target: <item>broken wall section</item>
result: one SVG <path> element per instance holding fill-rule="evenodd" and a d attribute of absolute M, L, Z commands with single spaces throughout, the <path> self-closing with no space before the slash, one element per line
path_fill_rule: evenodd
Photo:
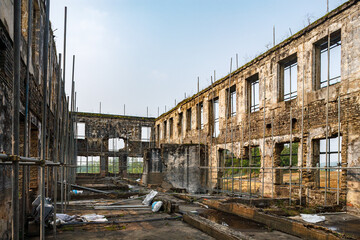
<path fill-rule="evenodd" d="M 183 189 L 191 193 L 201 193 L 205 192 L 206 186 L 206 170 L 201 168 L 205 166 L 207 153 L 205 154 L 206 149 L 205 145 L 193 144 L 164 144 L 159 148 L 148 149 L 145 155 L 143 178 L 143 183 L 150 184 L 159 184 L 163 181 L 171 184 L 175 189 Z"/>
<path fill-rule="evenodd" d="M 144 151 L 149 148 L 154 146 L 154 142 L 153 131 L 155 119 L 142 117 L 105 114 L 79 112 L 75 114 L 78 130 L 76 133 L 77 139 L 77 164 L 78 168 L 77 173 L 81 175 L 91 174 L 93 176 L 97 176 L 101 177 L 118 174 L 124 177 L 130 177 L 130 173 L 133 177 L 138 178 L 142 171 L 142 160 Z M 128 166 L 131 171 L 127 172 Z"/>

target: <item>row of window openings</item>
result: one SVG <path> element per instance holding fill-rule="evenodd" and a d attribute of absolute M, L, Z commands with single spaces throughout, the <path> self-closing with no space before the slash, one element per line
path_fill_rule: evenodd
<path fill-rule="evenodd" d="M 108 172 L 110 173 L 114 173 L 114 174 L 118 173 L 122 170 L 127 170 L 127 173 L 140 174 L 143 172 L 143 158 L 141 157 L 127 157 L 127 159 L 126 166 L 121 166 L 119 159 L 119 157 L 108 157 Z"/>
<path fill-rule="evenodd" d="M 323 88 L 327 86 L 328 78 L 329 73 L 329 85 L 332 85 L 341 81 L 341 42 L 340 35 L 331 39 L 329 51 L 328 53 L 327 41 L 319 46 L 320 54 L 320 88 Z M 282 73 L 280 77 L 280 83 L 282 84 L 281 95 L 282 93 L 281 100 L 288 101 L 297 98 L 297 70 L 298 66 L 296 57 L 290 56 L 289 60 L 281 61 L 284 63 L 280 63 L 280 66 Z M 250 112 L 255 112 L 259 110 L 260 95 L 259 92 L 259 80 L 257 75 L 255 78 L 249 79 L 250 87 L 249 91 L 250 99 Z M 230 90 L 228 116 L 232 117 L 236 115 L 236 90 L 234 85 Z M 218 121 L 219 123 L 218 108 L 219 104 L 218 99 L 213 100 L 214 136 L 218 136 Z M 191 130 L 191 109 L 187 109 L 187 129 Z M 202 104 L 201 107 L 200 124 L 202 130 L 203 126 Z M 330 56 L 329 67 L 328 66 L 328 55 Z"/>
<path fill-rule="evenodd" d="M 320 50 L 320 88 L 327 87 L 328 77 L 329 74 L 329 85 L 332 85 L 341 81 L 341 39 L 339 34 L 338 36 L 332 37 L 330 41 L 330 48 L 328 48 L 328 40 L 316 47 Z M 280 100 L 287 101 L 297 98 L 297 80 L 298 66 L 296 56 L 290 56 L 289 58 L 284 60 L 279 63 L 281 71 L 280 79 L 281 91 Z M 257 74 L 247 79 L 250 86 L 249 92 L 250 112 L 255 112 L 259 110 L 260 95 L 259 92 L 259 79 Z M 233 86 L 227 90 L 229 95 L 228 103 L 229 102 L 227 111 L 228 117 L 232 117 L 236 115 L 236 90 L 235 86 Z M 219 135 L 219 100 L 217 98 L 212 100 L 213 108 L 213 113 L 212 111 L 214 125 L 213 136 L 216 137 Z M 187 130 L 192 130 L 191 111 L 191 107 L 186 111 L 187 121 Z M 203 105 L 201 102 L 198 118 L 198 123 L 202 130 L 203 128 Z M 167 136 L 166 130 L 167 124 L 165 120 L 164 125 L 164 133 L 163 137 L 166 138 Z M 170 125 L 170 138 L 172 135 L 173 125 L 171 120 Z M 180 123 L 180 132 L 182 132 L 182 114 L 179 121 Z M 328 65 L 328 54 L 330 58 Z"/>
<path fill-rule="evenodd" d="M 325 174 L 325 167 L 336 167 L 341 161 L 341 146 L 342 138 L 340 135 L 340 140 L 338 137 L 328 138 L 326 144 L 326 139 L 314 140 L 314 157 L 313 161 L 317 163 L 316 165 L 321 168 L 317 170 L 319 183 L 318 187 L 324 187 L 324 181 L 320 181 L 321 177 Z M 234 167 L 234 169 L 229 168 L 225 170 L 225 174 L 232 175 L 240 177 L 249 174 L 250 170 L 245 168 L 241 170 L 241 167 L 261 167 L 261 153 L 259 147 L 255 146 L 251 148 L 251 164 L 248 157 L 242 159 L 239 159 L 233 156 L 230 151 L 221 152 L 220 154 L 224 154 L 225 162 L 225 167 Z M 276 146 L 282 148 L 281 152 L 279 155 L 279 161 L 276 165 L 280 167 L 294 166 L 298 166 L 298 149 L 299 143 L 295 142 L 291 144 L 291 150 L 290 147 L 290 143 L 279 144 Z M 280 179 L 276 180 L 281 184 L 289 184 L 289 178 L 290 170 L 281 169 Z M 331 169 L 327 172 L 328 176 L 328 181 L 331 182 L 329 178 L 334 178 L 331 173 L 339 170 Z M 292 180 L 294 184 L 299 183 L 299 176 L 294 173 Z M 251 169 L 253 174 L 259 173 L 261 169 Z M 336 187 L 330 184 L 329 187 Z M 328 155 L 326 164 L 326 154 Z M 327 145 L 327 151 L 325 150 Z M 289 163 L 291 158 L 291 164 Z M 297 170 L 292 170 L 293 172 Z M 248 156 L 248 154 L 244 155 Z"/>
<path fill-rule="evenodd" d="M 75 137 L 77 139 L 85 139 L 85 123 L 81 122 L 77 122 L 76 125 L 75 134 L 76 132 Z M 144 141 L 150 141 L 151 131 L 151 127 L 147 127 L 143 126 L 141 128 L 141 140 Z M 109 146 L 114 144 L 112 142 L 116 140 L 111 140 L 111 144 L 109 138 Z M 121 139 L 122 141 L 124 140 L 122 139 Z M 120 139 L 119 137 L 118 139 Z"/>
<path fill-rule="evenodd" d="M 214 123 L 213 136 L 216 137 L 218 136 L 220 132 L 219 127 L 219 99 L 217 98 L 212 100 L 213 108 L 213 121 Z M 203 103 L 199 103 L 197 106 L 197 123 L 198 129 L 204 129 L 204 120 L 203 116 L 204 114 L 203 107 Z M 187 117 L 186 120 L 186 130 L 188 131 L 192 129 L 192 116 L 191 112 L 192 110 L 190 107 L 186 112 Z M 235 91 L 231 93 L 230 97 L 232 104 L 231 110 L 232 108 L 231 114 L 234 115 L 236 114 L 236 93 Z M 163 133 L 162 138 L 167 139 L 168 136 L 167 131 L 167 121 L 165 120 L 163 124 Z M 173 118 L 169 118 L 169 137 L 171 138 L 173 134 Z M 181 135 L 182 133 L 183 121 L 183 115 L 181 112 L 179 115 L 179 131 Z M 157 125 L 158 138 L 160 135 L 160 125 Z"/>
<path fill-rule="evenodd" d="M 330 46 L 328 49 L 328 41 L 318 45 L 319 56 L 316 56 L 318 65 L 318 70 L 316 76 L 316 78 L 319 83 L 319 88 L 325 88 L 328 84 L 333 85 L 341 81 L 341 39 L 339 35 L 330 39 Z M 291 56 L 279 63 L 281 72 L 280 77 L 280 100 L 287 101 L 297 98 L 297 86 L 298 66 L 296 56 Z M 257 76 L 256 79 L 249 80 L 250 84 L 249 94 L 250 106 L 250 112 L 254 112 L 259 110 L 259 81 Z"/>
<path fill-rule="evenodd" d="M 78 156 L 77 159 L 77 173 L 94 173 L 92 174 L 100 173 L 100 156 Z M 143 172 L 143 158 L 141 157 L 127 157 L 127 162 L 126 167 L 127 173 L 137 173 L 139 174 Z M 119 157 L 108 157 L 108 172 L 111 173 L 118 173 L 120 172 L 120 168 L 124 167 L 125 169 L 125 166 L 120 166 Z"/>

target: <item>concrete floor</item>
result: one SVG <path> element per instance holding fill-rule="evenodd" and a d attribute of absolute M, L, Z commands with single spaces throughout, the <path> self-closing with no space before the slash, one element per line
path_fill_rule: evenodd
<path fill-rule="evenodd" d="M 109 221 L 108 223 L 79 225 L 71 225 L 63 226 L 58 228 L 57 237 L 55 238 L 52 230 L 47 231 L 46 239 L 77 239 L 81 240 L 102 239 L 127 239 L 131 240 L 138 239 L 200 239 L 215 239 L 207 234 L 214 230 L 203 230 L 204 232 L 184 222 L 181 218 L 181 214 L 170 214 L 163 212 L 153 213 L 150 207 L 145 206 L 135 207 L 142 204 L 142 199 L 123 199 L 105 198 L 101 196 L 94 198 L 93 194 L 88 195 L 88 200 L 85 193 L 80 200 L 70 201 L 65 213 L 69 215 L 82 215 L 95 213 L 99 215 L 104 215 Z M 300 238 L 272 229 L 264 225 L 235 215 L 212 209 L 207 208 L 207 206 L 195 200 L 191 202 L 178 198 L 171 194 L 160 193 L 156 196 L 164 201 L 170 201 L 178 206 L 179 210 L 182 214 L 194 214 L 214 223 L 213 229 L 217 229 L 225 227 L 225 232 L 234 231 L 243 235 L 246 239 L 295 240 Z M 336 214 L 333 216 L 327 216 L 328 221 L 318 224 L 330 229 L 353 234 L 358 235 L 359 218 L 344 214 Z M 143 194 L 151 190 L 136 185 L 134 192 L 134 197 L 138 196 L 139 192 Z M 208 198 L 219 199 L 224 197 L 206 195 L 202 196 L 198 195 L 192 199 Z M 175 220 L 163 220 L 170 217 L 180 217 Z M 123 207 L 124 208 L 110 209 L 114 205 Z M 106 209 L 94 209 L 100 206 Z M 38 239 L 38 236 L 27 239 Z M 296 219 L 298 222 L 302 219 Z M 116 221 L 119 223 L 112 223 Z"/>
<path fill-rule="evenodd" d="M 100 239 L 104 240 L 121 239 L 127 240 L 144 239 L 156 239 L 160 240 L 179 239 L 215 239 L 200 231 L 192 227 L 180 220 L 168 220 L 166 221 L 160 221 L 122 224 L 94 226 L 94 225 L 78 227 L 69 227 L 65 230 L 61 230 L 57 235 L 57 239 L 70 239 L 85 240 Z M 55 239 L 52 235 L 47 235 L 46 239 Z"/>

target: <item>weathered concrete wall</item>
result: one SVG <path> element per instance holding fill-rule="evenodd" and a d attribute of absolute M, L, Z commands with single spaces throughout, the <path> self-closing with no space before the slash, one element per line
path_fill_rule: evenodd
<path fill-rule="evenodd" d="M 161 155 L 161 149 L 159 148 L 149 148 L 151 149 L 146 149 L 144 155 L 144 164 L 142 178 L 142 183 L 145 184 L 161 184 L 163 181 L 163 163 Z"/>
<path fill-rule="evenodd" d="M 100 175 L 104 176 L 109 174 L 108 169 L 108 157 L 119 157 L 121 161 L 120 168 L 122 174 L 126 175 L 126 161 L 128 156 L 133 157 L 143 157 L 143 153 L 147 148 L 152 147 L 153 143 L 152 141 L 153 137 L 151 137 L 150 141 L 143 141 L 141 134 L 141 127 L 150 127 L 151 131 L 150 136 L 152 136 L 155 119 L 151 118 L 128 116 L 104 114 L 90 113 L 79 112 L 76 115 L 77 122 L 81 123 L 85 123 L 85 139 L 77 139 L 77 156 L 101 156 L 101 166 Z M 109 151 L 108 140 L 110 138 L 121 138 L 124 142 L 124 147 L 116 151 Z"/>
<path fill-rule="evenodd" d="M 193 193 L 202 193 L 206 191 L 206 170 L 199 167 L 205 167 L 207 153 L 205 145 L 193 144 L 164 144 L 159 148 L 153 148 L 146 150 L 144 162 L 144 170 L 142 180 L 144 184 L 161 184 L 163 181 L 172 185 L 173 188 L 184 189 L 188 192 Z"/>
<path fill-rule="evenodd" d="M 235 157 L 246 157 L 245 153 L 249 146 L 260 148 L 262 166 L 271 167 L 277 145 L 290 142 L 290 137 L 293 142 L 299 142 L 298 155 L 298 166 L 311 167 L 315 166 L 313 143 L 326 137 L 326 104 L 327 88 L 318 88 L 318 62 L 315 49 L 319 41 L 326 39 L 328 30 L 332 34 L 340 31 L 341 37 L 341 82 L 329 86 L 328 125 L 328 137 L 336 137 L 338 133 L 338 116 L 340 115 L 340 133 L 342 137 L 341 150 L 341 160 L 342 166 L 359 166 L 360 120 L 360 3 L 356 1 L 349 1 L 253 60 L 233 72 L 229 83 L 230 74 L 219 80 L 199 93 L 182 101 L 174 108 L 160 116 L 156 121 L 156 143 L 158 148 L 162 144 L 184 144 L 199 143 L 208 145 L 210 155 L 209 160 L 209 166 L 219 167 L 219 151 L 223 149 L 232 150 Z M 359 211 L 359 170 L 342 170 L 340 176 L 340 195 L 341 201 Z M 283 101 L 281 97 L 281 61 L 295 55 L 297 60 L 297 97 L 289 101 Z M 249 78 L 257 74 L 259 78 L 259 110 L 249 113 Z M 260 172 L 259 180 L 264 176 L 264 192 L 266 196 L 271 196 L 272 192 L 282 195 L 277 186 L 273 184 L 272 171 Z M 323 190 L 317 188 L 314 179 L 314 170 L 303 169 L 303 183 L 306 189 L 324 194 Z M 227 117 L 227 89 L 233 86 L 236 90 L 236 116 Z M 214 98 L 219 98 L 219 121 L 220 133 L 217 137 L 213 137 L 214 122 L 212 116 L 212 102 Z M 200 130 L 197 118 L 197 105 L 201 101 L 203 105 L 204 128 Z M 223 174 L 215 169 L 208 174 L 210 181 L 207 185 L 213 188 L 217 186 L 217 177 Z M 187 129 L 187 111 L 191 107 L 191 129 Z M 299 194 L 299 188 L 293 187 L 294 195 Z M 338 109 L 338 101 L 340 97 L 340 113 Z M 327 204 L 334 204 L 329 198 Z M 173 119 L 173 127 L 168 123 Z M 305 122 L 302 129 L 302 116 Z M 290 136 L 290 126 L 293 132 Z"/>
<path fill-rule="evenodd" d="M 204 170 L 199 167 L 204 166 L 205 158 L 204 146 L 196 144 L 186 144 L 182 145 L 174 144 L 166 144 L 162 146 L 162 157 L 164 168 L 164 179 L 171 184 L 176 188 L 181 188 L 186 190 L 191 193 L 197 193 L 204 192 Z"/>

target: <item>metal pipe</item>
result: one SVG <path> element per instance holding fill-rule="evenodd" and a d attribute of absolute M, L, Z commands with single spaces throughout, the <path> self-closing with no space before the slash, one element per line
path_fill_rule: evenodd
<path fill-rule="evenodd" d="M 272 110 L 271 117 L 271 138 L 272 148 L 271 157 L 272 161 L 271 172 L 272 176 L 271 174 L 272 182 L 272 188 L 271 188 L 272 190 L 271 195 L 273 199 L 274 197 L 274 153 L 273 155 L 274 149 L 274 136 L 273 138 L 274 133 L 273 128 L 274 130 L 273 112 Z"/>
<path fill-rule="evenodd" d="M 46 154 L 46 135 L 47 113 L 47 82 L 48 60 L 48 51 L 49 31 L 49 27 L 50 1 L 46 0 L 46 14 L 44 34 L 43 55 L 43 99 L 42 120 L 41 133 L 42 141 L 42 145 L 41 158 L 45 160 Z M 40 191 L 41 195 L 40 202 L 41 207 L 40 208 L 40 239 L 45 239 L 45 207 L 44 209 L 45 201 L 45 178 L 44 165 L 42 165 L 40 169 Z"/>
<path fill-rule="evenodd" d="M 69 164 L 69 147 L 70 133 L 69 108 L 69 97 L 68 95 L 66 103 L 66 107 L 65 112 L 66 110 L 65 123 L 65 164 Z M 64 169 L 64 182 L 65 180 L 64 189 L 64 193 L 65 209 L 66 211 L 67 205 L 68 186 L 68 169 L 66 166 Z"/>
<path fill-rule="evenodd" d="M 275 25 L 273 25 L 273 46 L 275 46 L 275 41 L 276 43 L 275 38 Z M 290 91 L 291 91 L 291 90 L 290 89 Z"/>
<path fill-rule="evenodd" d="M 12 151 L 13 155 L 19 155 L 19 130 L 20 118 L 19 114 L 20 106 L 20 55 L 21 21 L 21 0 L 15 0 L 14 3 L 14 68 L 13 91 L 13 130 L 12 134 L 13 142 Z M 13 161 L 12 168 L 12 213 L 13 217 L 12 222 L 12 240 L 19 240 L 19 194 L 18 196 L 19 188 L 19 161 Z"/>
<path fill-rule="evenodd" d="M 327 169 L 332 170 L 341 169 L 345 170 L 346 169 L 360 169 L 360 167 L 338 167 L 332 166 L 334 167 L 303 167 L 303 169 L 313 169 L 317 170 L 322 169 Z M 276 170 L 298 170 L 301 168 L 297 167 L 274 167 L 273 169 Z M 242 169 L 260 169 L 260 167 L 242 167 Z M 233 167 L 210 167 L 216 169 L 220 169 L 224 168 L 226 169 L 230 169 Z M 198 168 L 203 168 L 203 169 L 207 168 L 211 168 L 209 167 L 201 166 Z M 234 167 L 234 169 L 241 169 L 241 167 Z M 265 167 L 265 169 L 272 169 L 271 167 Z M 335 187 L 334 189 L 336 189 Z"/>
<path fill-rule="evenodd" d="M 231 139 L 231 147 L 232 167 L 234 166 L 234 154 L 233 137 L 232 121 L 231 114 L 231 109 L 229 109 L 230 111 L 230 129 L 231 135 L 230 133 Z M 232 168 L 232 194 L 234 191 L 234 172 Z M 229 84 L 230 82 L 232 71 L 232 57 L 231 60 L 230 71 Z M 230 106 L 233 107 L 232 104 L 232 102 L 231 101 L 229 107 Z M 230 85 L 229 87 L 229 94 L 230 92 Z M 230 102 L 231 100 L 230 96 L 229 95 Z M 236 102 L 236 98 L 235 96 L 235 100 Z M 236 88 L 236 84 L 235 87 Z M 236 89 L 234 90 L 236 91 Z"/>
<path fill-rule="evenodd" d="M 61 148 L 62 148 L 60 152 L 61 154 L 61 160 L 63 164 L 66 156 L 65 149 L 64 143 L 65 145 L 66 131 L 66 124 L 65 120 L 66 112 L 65 106 L 66 106 L 65 82 L 66 78 L 66 51 L 67 21 L 67 8 L 65 5 L 64 12 L 64 35 L 63 56 L 63 90 L 64 94 L 63 107 L 63 114 L 62 127 L 63 125 L 62 132 L 62 140 Z M 61 211 L 63 214 L 64 208 L 64 180 L 65 170 L 63 165 L 61 168 L 61 183 L 62 181 L 61 188 Z"/>
<path fill-rule="evenodd" d="M 197 89 L 198 99 L 197 116 L 198 133 L 199 137 L 198 148 L 198 154 L 199 160 L 198 158 L 199 163 L 201 162 L 200 157 L 201 159 L 201 154 L 200 150 L 201 144 L 200 146 L 201 136 L 201 118 L 200 103 L 199 86 L 199 76 L 197 79 Z"/>
<path fill-rule="evenodd" d="M 225 136 L 224 141 L 225 141 L 224 145 L 223 160 L 223 167 L 225 167 L 226 163 L 227 140 L 227 120 L 229 116 L 230 110 L 229 112 L 230 103 L 229 105 L 230 99 L 230 85 L 232 61 L 232 57 L 231 59 L 230 66 L 230 74 L 228 84 L 228 92 L 226 101 L 227 103 L 225 109 Z M 227 188 L 228 191 L 228 181 L 226 182 Z M 225 176 L 225 172 L 223 169 L 223 173 Z M 224 180 L 223 182 L 223 188 L 224 186 Z"/>
<path fill-rule="evenodd" d="M 212 157 L 211 151 L 212 151 L 213 133 L 214 118 L 213 103 L 213 96 L 214 98 L 213 89 L 213 76 L 211 76 L 211 90 L 209 96 L 210 94 L 211 100 L 211 104 L 210 108 L 211 110 L 212 108 L 211 115 L 208 122 L 209 122 L 210 138 L 210 154 L 208 155 L 209 159 L 211 155 Z M 212 178 L 212 168 L 210 168 L 210 174 L 207 170 L 207 175 L 210 175 L 210 181 Z M 211 162 L 211 158 L 208 162 L 207 166 L 209 166 L 209 162 Z M 211 181 L 210 183 L 210 189 L 211 187 Z"/>
<path fill-rule="evenodd" d="M 51 114 L 51 104 L 52 86 L 52 77 L 53 67 L 52 60 L 53 56 L 52 53 L 53 42 L 50 38 L 50 42 L 49 65 L 49 103 L 48 109 L 49 117 Z M 50 183 L 49 178 L 50 172 L 49 167 L 46 167 L 46 173 L 47 171 L 46 178 L 46 196 L 49 196 L 49 187 Z M 50 128 L 49 126 L 47 129 L 47 144 L 45 145 L 49 146 L 47 148 L 47 158 L 50 158 L 50 154 L 49 156 L 50 150 L 50 137 L 51 133 Z M 50 119 L 49 120 L 50 122 Z"/>
<path fill-rule="evenodd" d="M 55 130 L 55 137 L 54 142 L 55 144 L 54 161 L 56 158 L 56 162 L 60 163 L 59 153 L 60 143 L 60 138 L 59 140 L 60 134 L 60 130 L 59 126 L 60 120 L 60 107 L 62 94 L 61 81 L 61 64 L 62 56 L 63 55 L 59 54 L 59 62 L 57 78 L 57 92 L 58 96 L 57 102 L 54 122 Z M 58 168 L 52 168 L 55 169 L 54 178 L 54 214 L 56 220 L 57 208 L 57 184 L 58 172 Z M 57 229 L 56 228 L 56 224 L 54 224 L 53 232 L 54 234 L 55 239 L 56 237 L 56 233 Z"/>
<path fill-rule="evenodd" d="M 69 143 L 69 159 L 71 164 L 73 164 L 74 158 L 75 148 L 74 150 L 75 145 L 74 136 L 74 130 L 75 124 L 74 120 L 75 104 L 76 99 L 75 98 L 76 94 L 75 93 L 75 83 L 74 79 L 75 65 L 75 55 L 73 55 L 72 75 L 72 81 L 71 100 L 71 104 L 70 127 L 70 131 L 69 138 L 70 136 Z M 67 195 L 67 199 L 68 203 L 70 199 L 70 195 L 69 193 L 71 190 L 71 186 L 69 185 L 68 184 L 71 180 L 72 174 L 69 173 L 73 170 L 70 170 L 67 167 L 67 173 L 68 177 L 67 179 L 67 185 L 68 189 L 66 193 Z"/>
<path fill-rule="evenodd" d="M 305 96 L 304 92 L 305 78 L 305 64 L 303 67 L 303 71 L 302 90 L 302 108 L 301 127 L 301 156 L 300 175 L 300 184 L 299 193 L 300 197 L 299 202 L 300 200 L 300 205 L 302 205 L 302 184 L 303 166 L 303 159 L 304 149 L 303 151 L 304 145 L 304 100 Z"/>
<path fill-rule="evenodd" d="M 65 142 L 65 119 L 66 115 L 65 106 L 66 97 L 65 93 L 64 82 L 62 82 L 62 90 L 64 97 L 63 95 L 62 104 L 62 121 L 61 125 L 62 125 L 60 133 L 61 133 L 60 140 L 60 158 L 61 164 L 64 164 L 65 154 L 65 146 L 64 148 Z M 61 208 L 61 213 L 65 212 L 64 211 L 63 196 L 64 198 L 64 166 L 62 165 L 60 169 L 60 176 L 61 186 L 60 190 Z"/>
<path fill-rule="evenodd" d="M 156 218 L 148 219 L 141 219 L 133 220 L 117 221 L 99 222 L 69 222 L 61 225 L 67 226 L 65 225 L 92 225 L 103 224 L 101 225 L 116 224 L 130 223 L 139 222 L 147 222 L 156 221 L 173 220 L 177 220 L 182 218 L 182 216 L 177 216 L 173 217 Z"/>
<path fill-rule="evenodd" d="M 66 75 L 65 76 L 66 69 L 66 44 L 67 28 L 67 8 L 65 5 L 64 12 L 64 37 L 63 54 L 63 81 L 65 85 L 65 81 Z M 65 87 L 64 90 L 65 92 Z"/>
<path fill-rule="evenodd" d="M 240 166 L 242 169 L 243 165 L 243 156 L 241 152 L 241 151 L 243 148 L 244 128 L 243 121 L 241 121 L 241 133 L 240 146 L 240 150 L 239 155 L 240 153 Z M 239 176 L 240 180 L 239 187 L 240 193 L 242 193 L 242 178 L 243 172 L 244 171 L 240 170 L 240 174 Z"/>
<path fill-rule="evenodd" d="M 58 169 L 55 167 L 53 167 L 54 173 L 54 219 L 55 225 L 54 223 L 53 230 L 54 236 L 56 239 L 56 231 L 57 231 L 56 227 L 56 223 L 57 207 L 57 175 Z"/>
<path fill-rule="evenodd" d="M 248 128 L 249 133 L 248 137 L 249 141 L 248 146 L 249 150 L 248 155 L 249 153 L 249 166 L 253 165 L 252 164 L 252 160 L 251 145 L 251 94 L 248 98 L 248 124 L 249 130 Z M 250 198 L 251 196 L 251 169 L 250 167 L 249 181 L 248 179 L 249 192 Z"/>
<path fill-rule="evenodd" d="M 21 161 L 26 162 L 33 162 L 38 163 L 42 160 L 36 158 L 26 157 L 20 157 L 22 156 L 19 157 Z"/>
<path fill-rule="evenodd" d="M 340 140 L 341 122 L 341 114 L 340 109 L 341 111 L 340 95 L 338 98 L 338 162 L 337 166 L 339 167 L 341 166 L 340 159 L 340 151 L 341 147 Z M 340 192 L 339 194 L 340 188 L 340 168 L 337 172 L 337 205 L 339 205 L 339 198 Z"/>
<path fill-rule="evenodd" d="M 290 206 L 292 202 L 291 198 L 292 196 L 292 169 L 291 171 L 292 163 L 292 108 L 290 105 L 290 142 L 289 147 L 290 149 L 289 164 L 290 167 L 289 172 L 289 204 Z M 290 79 L 291 81 L 291 76 Z"/>
<path fill-rule="evenodd" d="M 27 45 L 26 68 L 26 72 L 25 95 L 25 101 L 24 132 L 24 136 L 23 141 L 24 145 L 23 150 L 23 155 L 28 157 L 28 128 L 29 116 L 28 118 L 29 112 L 29 85 L 30 79 L 29 81 L 30 55 L 32 38 L 31 33 L 32 35 L 32 0 L 28 0 L 28 14 Z M 24 239 L 25 231 L 26 214 L 27 210 L 26 201 L 29 195 L 29 191 L 28 184 L 29 180 L 28 175 L 29 169 L 26 165 L 23 168 L 23 173 L 22 196 L 22 210 L 23 208 L 22 217 L 22 234 L 21 238 Z"/>
<path fill-rule="evenodd" d="M 264 171 L 265 163 L 265 137 L 266 125 L 265 121 L 266 117 L 265 109 L 266 101 L 265 81 L 265 77 L 263 80 L 263 98 L 264 96 L 263 105 L 264 103 L 263 108 L 263 142 L 262 159 L 263 170 L 262 179 L 262 199 L 264 196 L 264 185 L 265 187 L 264 181 L 265 169 Z"/>
<path fill-rule="evenodd" d="M 326 106 L 326 127 L 325 131 L 326 137 L 326 147 L 325 154 L 326 152 L 325 160 L 325 164 L 326 168 L 329 164 L 330 166 L 330 159 L 328 159 L 328 122 L 329 94 L 329 89 L 330 69 L 330 36 L 329 27 L 328 25 L 327 32 L 327 59 L 327 77 Z M 324 205 L 328 204 L 327 203 L 327 191 L 328 185 L 328 183 L 330 188 L 330 174 L 328 180 L 328 172 L 329 171 L 325 170 L 325 186 Z M 329 11 L 329 7 L 328 0 L 327 1 L 327 14 Z M 320 179 L 321 181 L 321 176 Z M 328 181 L 329 179 L 329 183 Z"/>

